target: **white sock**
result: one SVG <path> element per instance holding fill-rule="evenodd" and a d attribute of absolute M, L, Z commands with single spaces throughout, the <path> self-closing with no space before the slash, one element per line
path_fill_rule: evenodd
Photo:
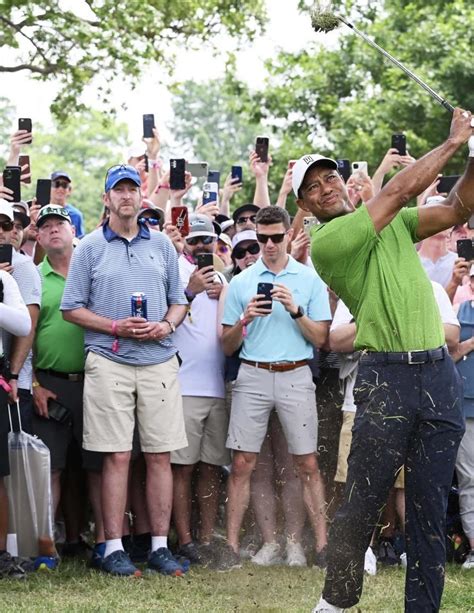
<path fill-rule="evenodd" d="M 121 538 L 116 538 L 118 539 L 114 539 L 106 540 L 106 543 L 104 557 L 106 557 L 112 553 L 116 551 L 122 551 L 124 550 Z"/>
<path fill-rule="evenodd" d="M 329 603 L 321 596 L 320 600 L 314 610 L 314 611 L 318 611 L 336 613 L 341 613 L 343 612 L 343 608 L 338 607 Z"/>
<path fill-rule="evenodd" d="M 471 136 L 470 136 L 468 141 L 469 151 L 469 157 L 474 157 L 474 135 L 473 135 Z"/>
<path fill-rule="evenodd" d="M 167 540 L 167 536 L 152 536 L 151 551 L 153 552 L 161 548 L 166 548 L 168 547 Z"/>

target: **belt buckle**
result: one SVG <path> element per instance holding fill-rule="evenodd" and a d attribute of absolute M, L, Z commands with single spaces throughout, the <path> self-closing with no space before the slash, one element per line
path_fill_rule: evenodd
<path fill-rule="evenodd" d="M 268 366 L 268 370 L 271 372 L 274 372 L 274 367 L 273 369 L 274 363 L 272 363 L 270 362 Z"/>
<path fill-rule="evenodd" d="M 408 358 L 408 364 L 411 365 L 423 364 L 427 360 L 416 361 L 416 355 L 414 354 L 421 353 L 427 353 L 423 351 L 409 351 L 407 352 Z"/>

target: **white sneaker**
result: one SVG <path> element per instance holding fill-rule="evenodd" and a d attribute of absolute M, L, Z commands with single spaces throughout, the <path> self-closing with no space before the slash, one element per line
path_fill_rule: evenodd
<path fill-rule="evenodd" d="M 364 570 L 367 574 L 372 575 L 376 575 L 377 569 L 377 562 L 376 557 L 371 547 L 369 546 L 365 554 L 364 563 Z"/>
<path fill-rule="evenodd" d="M 321 596 L 320 600 L 316 606 L 312 611 L 312 613 L 343 613 L 344 609 L 331 604 L 326 601 Z"/>
<path fill-rule="evenodd" d="M 251 562 L 258 565 L 265 566 L 270 566 L 280 564 L 283 562 L 280 551 L 280 545 L 277 543 L 265 543 L 255 555 L 251 557 Z"/>
<path fill-rule="evenodd" d="M 290 567 L 307 567 L 307 562 L 305 554 L 303 548 L 301 544 L 293 541 L 288 541 L 286 545 L 286 558 L 285 563 Z"/>
<path fill-rule="evenodd" d="M 401 565 L 403 568 L 407 568 L 407 556 L 406 552 L 402 552 L 404 553 L 400 554 L 400 561 Z"/>
<path fill-rule="evenodd" d="M 468 554 L 468 555 L 465 561 L 462 566 L 463 569 L 467 570 L 474 569 L 474 550 L 471 550 Z"/>

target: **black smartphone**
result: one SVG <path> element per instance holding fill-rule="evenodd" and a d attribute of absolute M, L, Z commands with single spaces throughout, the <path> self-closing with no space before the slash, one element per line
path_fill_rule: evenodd
<path fill-rule="evenodd" d="M 32 133 L 32 122 L 31 118 L 19 118 L 18 123 L 18 129 L 21 130 L 25 130 L 28 132 Z M 31 143 L 32 141 L 32 137 L 30 137 L 30 139 L 26 141 L 25 140 L 25 144 Z"/>
<path fill-rule="evenodd" d="M 220 188 L 220 171 L 214 170 L 209 170 L 207 176 L 207 182 L 212 183 L 217 183 Z"/>
<path fill-rule="evenodd" d="M 155 125 L 154 114 L 144 114 L 143 117 L 143 137 L 146 138 L 150 138 L 154 137 L 153 128 L 155 128 Z"/>
<path fill-rule="evenodd" d="M 397 149 L 399 154 L 400 155 L 405 156 L 406 154 L 406 138 L 405 134 L 402 133 L 392 134 L 391 144 L 391 148 Z"/>
<path fill-rule="evenodd" d="M 72 417 L 69 409 L 63 405 L 56 399 L 50 398 L 48 401 L 48 414 L 49 418 L 59 423 L 66 424 L 70 424 L 72 421 Z"/>
<path fill-rule="evenodd" d="M 213 260 L 213 254 L 211 253 L 200 253 L 198 254 L 197 255 L 197 262 L 198 268 L 199 270 L 206 267 L 212 266 L 214 265 Z"/>
<path fill-rule="evenodd" d="M 30 176 L 23 179 L 22 178 L 23 183 L 27 184 L 31 184 L 31 175 L 30 157 L 27 155 L 20 155 L 19 157 L 19 161 L 18 163 L 21 169 L 25 166 L 27 167 L 23 170 L 21 170 L 21 176 L 25 175 L 30 174 Z"/>
<path fill-rule="evenodd" d="M 269 141 L 269 137 L 260 136 L 256 138 L 255 151 L 259 157 L 261 162 L 268 162 Z"/>
<path fill-rule="evenodd" d="M 474 259 L 474 239 L 469 238 L 467 239 L 462 239 L 457 241 L 457 253 L 460 258 L 464 258 L 465 260 L 470 261 Z"/>
<path fill-rule="evenodd" d="M 51 189 L 51 183 L 52 183 L 50 179 L 38 179 L 37 182 L 36 192 L 36 196 L 37 204 L 41 206 L 45 206 L 50 203 Z"/>
<path fill-rule="evenodd" d="M 243 179 L 243 170 L 241 166 L 232 166 L 231 169 L 231 174 L 232 180 L 238 179 L 239 180 L 235 182 L 237 183 L 242 183 Z"/>
<path fill-rule="evenodd" d="M 274 286 L 272 283 L 264 283 L 262 282 L 257 284 L 257 294 L 262 294 L 265 296 L 259 299 L 260 302 L 270 302 L 270 305 L 265 305 L 263 308 L 272 309 L 273 297 L 272 299 L 271 291 Z"/>
<path fill-rule="evenodd" d="M 336 163 L 337 161 L 338 171 L 346 183 L 352 173 L 352 169 L 350 160 L 346 159 L 337 159 Z"/>
<path fill-rule="evenodd" d="M 11 244 L 0 244 L 0 263 L 8 263 L 10 266 L 12 262 L 12 251 L 13 249 Z"/>
<path fill-rule="evenodd" d="M 7 166 L 3 172 L 3 185 L 13 191 L 12 198 L 12 202 L 21 202 L 21 170 L 19 166 Z"/>
<path fill-rule="evenodd" d="M 454 175 L 450 176 L 445 176 L 441 177 L 440 181 L 437 187 L 438 193 L 444 193 L 448 194 L 460 178 L 460 175 Z"/>
<path fill-rule="evenodd" d="M 180 190 L 185 189 L 185 159 L 170 159 L 170 190 Z"/>

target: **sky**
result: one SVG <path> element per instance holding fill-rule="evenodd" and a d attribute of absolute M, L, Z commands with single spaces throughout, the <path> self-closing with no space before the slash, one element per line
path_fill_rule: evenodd
<path fill-rule="evenodd" d="M 296 51 L 311 41 L 321 37 L 312 30 L 308 16 L 299 14 L 297 8 L 297 0 L 267 0 L 269 21 L 266 33 L 237 54 L 237 76 L 247 82 L 251 87 L 258 88 L 264 75 L 263 61 L 277 53 L 278 47 L 290 51 Z M 127 124 L 129 130 L 130 144 L 140 140 L 142 131 L 142 114 L 154 112 L 156 124 L 165 141 L 171 138 L 166 126 L 172 117 L 171 99 L 166 87 L 158 82 L 159 67 L 155 65 L 148 68 L 136 88 L 132 91 L 121 82 L 113 83 L 113 97 L 117 111 L 117 118 Z M 48 127 L 51 123 L 49 107 L 54 98 L 57 88 L 53 82 L 44 83 L 28 78 L 27 72 L 12 74 L 2 74 L 2 88 L 8 95 L 16 109 L 17 117 L 31 117 L 34 123 L 39 122 Z M 223 74 L 223 55 L 214 57 L 210 51 L 205 49 L 198 52 L 191 52 L 177 49 L 176 69 L 173 76 L 177 81 L 192 77 L 198 80 L 207 80 L 217 78 Z M 89 106 L 98 108 L 97 88 L 98 80 L 84 92 L 84 101 Z M 79 5 L 78 0 L 63 0 L 63 5 L 77 10 Z M 226 50 L 233 44 L 227 39 L 221 39 L 218 47 Z M 124 101 L 127 106 L 126 111 L 120 108 Z"/>

